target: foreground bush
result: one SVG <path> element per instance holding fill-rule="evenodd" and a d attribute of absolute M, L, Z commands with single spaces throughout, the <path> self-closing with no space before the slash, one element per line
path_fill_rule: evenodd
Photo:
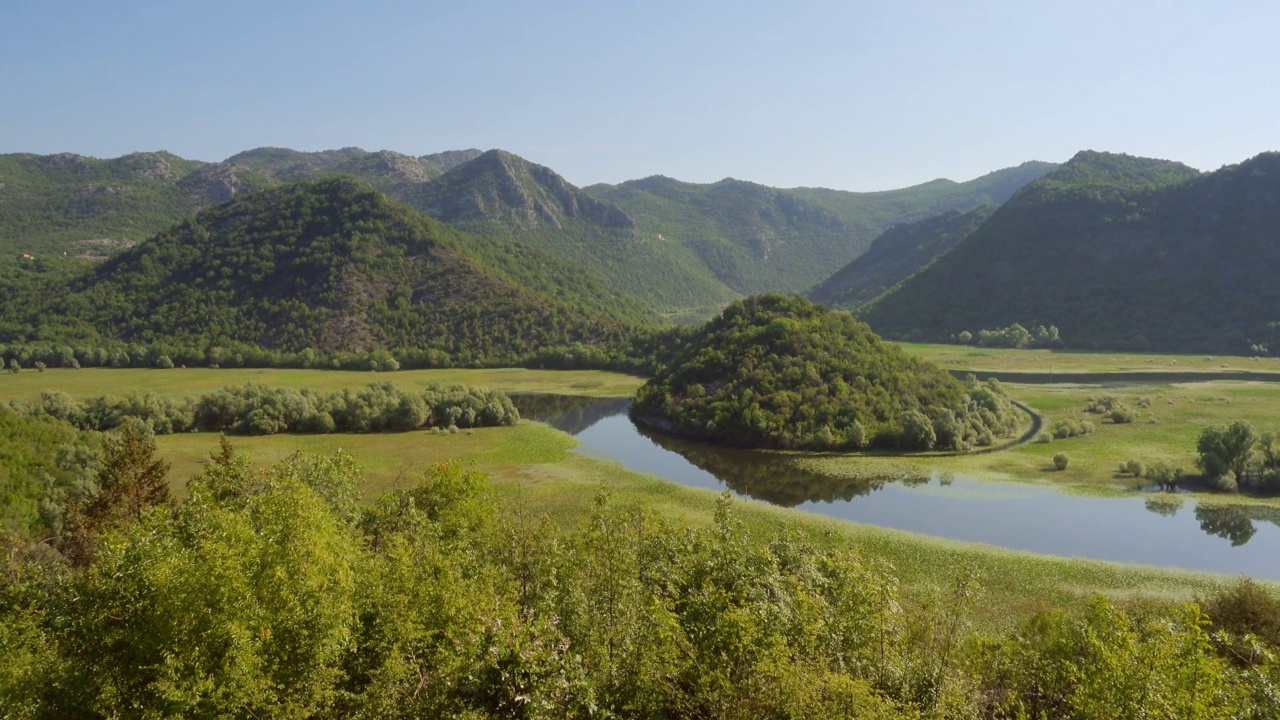
<path fill-rule="evenodd" d="M 917 606 L 899 597 L 891 572 L 841 549 L 809 543 L 784 528 L 760 539 L 746 533 L 726 495 L 710 527 L 683 527 L 613 505 L 604 493 L 578 527 L 565 529 L 494 504 L 485 475 L 454 462 L 435 466 L 415 488 L 394 491 L 365 507 L 356 503 L 359 473 L 350 456 L 294 456 L 263 473 L 225 446 L 177 504 L 161 503 L 98 531 L 88 563 L 70 567 L 55 554 L 10 541 L 0 556 L 0 708 L 13 717 L 200 716 L 274 717 L 1065 718 L 1276 718 L 1280 667 L 1265 642 L 1248 668 L 1224 660 L 1195 607 L 1129 612 L 1097 599 L 1082 616 L 1044 613 L 1005 637 L 980 638 L 967 625 L 977 586 L 963 573 L 939 601 Z"/>

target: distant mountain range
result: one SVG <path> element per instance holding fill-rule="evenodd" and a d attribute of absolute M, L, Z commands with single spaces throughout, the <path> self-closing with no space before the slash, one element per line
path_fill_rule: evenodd
<path fill-rule="evenodd" d="M 1179 351 L 1258 352 L 1280 350 L 1280 223 L 1280 153 L 1268 153 L 1205 175 L 1178 163 L 1096 152 L 1081 152 L 1058 170 L 1026 186 L 957 243 L 955 236 L 966 224 L 952 227 L 943 219 L 886 233 L 877 243 L 881 255 L 896 255 L 903 263 L 918 262 L 917 271 L 866 305 L 860 316 L 888 337 L 946 340 L 962 332 L 1005 327 L 1012 324 L 1057 326 L 1068 347 Z M 869 253 L 811 292 L 815 296 L 852 304 L 874 292 Z M 943 252 L 918 252 L 920 247 L 935 247 Z"/>
<path fill-rule="evenodd" d="M 943 211 L 1003 202 L 1019 187 L 1057 167 L 1046 163 L 1028 163 L 963 184 L 941 180 L 906 189 L 873 194 L 807 188 L 783 190 L 731 179 L 703 186 L 657 177 L 611 186 L 575 187 L 552 170 L 503 151 L 460 150 L 416 157 L 388 151 L 369 152 L 356 148 L 314 152 L 262 147 L 235 155 L 220 164 L 189 161 L 167 153 L 137 153 L 108 161 L 68 155 L 0 155 L 0 248 L 7 252 L 58 253 L 102 258 L 165 229 L 201 209 L 243 194 L 298 181 L 344 176 L 362 180 L 426 215 L 490 239 L 523 243 L 592 273 L 622 292 L 659 311 L 705 316 L 737 296 L 769 290 L 800 291 L 823 279 L 831 269 L 860 254 L 878 233 L 892 225 Z"/>
<path fill-rule="evenodd" d="M 1280 352 L 1280 189 L 1280 154 L 1268 153 L 1206 175 L 1176 162 L 1086 151 L 1060 166 L 1032 161 L 963 183 L 939 180 L 900 190 L 863 194 L 812 188 L 777 189 L 738 180 L 696 185 L 658 176 L 612 185 L 574 186 L 552 170 L 504 151 L 461 150 L 421 156 L 349 148 L 318 152 L 259 147 L 217 163 L 202 163 L 159 151 L 103 160 L 67 155 L 0 155 L 0 265 L 22 267 L 18 255 L 112 257 L 57 304 L 37 306 L 123 337 L 165 336 L 181 323 L 157 320 L 181 305 L 154 306 L 149 294 L 162 291 L 127 263 L 146 263 L 146 276 L 170 260 L 237 268 L 248 250 L 247 240 L 276 226 L 250 223 L 225 239 L 218 224 L 257 208 L 270 217 L 282 199 L 345 187 L 340 200 L 372 211 L 382 232 L 375 251 L 355 225 L 350 243 L 334 246 L 386 258 L 404 251 L 388 228 L 410 228 L 433 239 L 430 276 L 380 278 L 392 268 L 332 271 L 362 278 L 371 305 L 349 317 L 373 317 L 402 301 L 389 287 L 464 317 L 491 298 L 489 310 L 529 305 L 549 313 L 513 345 L 523 348 L 590 337 L 589 328 L 634 328 L 659 322 L 656 314 L 703 319 L 736 297 L 768 291 L 800 292 L 830 305 L 852 309 L 887 338 L 945 340 L 1014 324 L 1056 326 L 1067 347 L 1225 352 Z M 242 314 L 218 315 L 219 332 L 258 332 L 255 342 L 369 347 L 407 341 L 404 327 L 449 328 L 462 339 L 471 332 L 435 314 L 395 330 L 375 323 L 343 335 L 332 322 L 316 335 L 284 333 L 290 316 Z M 256 269 L 235 270 L 232 296 L 192 295 L 191 302 L 231 302 L 237 294 L 272 293 Z M 27 275 L 0 267 L 0 288 L 11 294 L 32 286 Z M 3 335 L 20 336 L 30 324 L 7 313 Z M 198 228 L 235 246 L 232 250 L 203 245 Z M 175 266 L 171 272 L 192 288 L 213 287 Z M 209 258 L 184 255 L 187 245 L 205 247 Z M 147 309 L 137 319 L 113 302 Z M 291 260 L 270 257 L 263 268 L 286 267 Z M 153 236 L 148 250 L 120 251 Z M 486 335 L 487 353 L 507 346 Z M 346 177 L 348 184 L 298 185 Z M 338 302 L 307 295 L 297 303 Z M 189 317 L 215 322 L 198 308 Z M 313 242 L 305 233 L 288 242 Z"/>

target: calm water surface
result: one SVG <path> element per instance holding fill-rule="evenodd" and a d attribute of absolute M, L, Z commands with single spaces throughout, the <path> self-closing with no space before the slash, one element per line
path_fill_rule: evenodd
<path fill-rule="evenodd" d="M 983 482 L 962 476 L 948 477 L 834 479 L 799 469 L 774 454 L 718 448 L 641 431 L 626 417 L 626 399 L 543 398 L 513 397 L 525 417 L 541 420 L 575 435 L 581 442 L 578 452 L 619 462 L 631 470 L 655 475 L 680 484 L 715 490 L 730 489 L 738 495 L 856 522 L 1046 554 L 1238 574 L 1280 581 L 1280 510 L 1268 507 L 1219 505 L 1137 492 L 1122 498 L 1078 497 L 1036 484 Z"/>

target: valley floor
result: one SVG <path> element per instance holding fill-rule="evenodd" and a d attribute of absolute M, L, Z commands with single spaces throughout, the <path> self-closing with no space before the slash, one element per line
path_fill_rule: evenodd
<path fill-rule="evenodd" d="M 485 428 L 445 436 L 422 432 L 357 435 L 283 435 L 232 438 L 233 444 L 264 467 L 294 451 L 323 452 L 344 449 L 354 454 L 365 472 L 367 495 L 414 482 L 431 463 L 460 457 L 489 473 L 502 496 L 526 510 L 568 524 L 585 518 L 597 493 L 606 488 L 620 502 L 642 505 L 661 515 L 699 524 L 711 521 L 716 492 L 681 486 L 574 452 L 575 438 L 539 423 L 523 421 L 515 427 Z M 1133 407 L 1145 402 L 1138 420 L 1125 426 L 1094 420 L 1097 430 L 1091 435 L 977 455 L 876 458 L 826 456 L 814 461 L 837 475 L 857 463 L 902 463 L 986 479 L 1052 481 L 1098 493 L 1127 493 L 1134 480 L 1116 474 L 1117 465 L 1133 456 L 1146 462 L 1164 460 L 1191 469 L 1196 433 L 1207 424 L 1246 418 L 1265 430 L 1280 405 L 1280 385 L 1224 381 L 1200 384 L 1102 388 L 1076 385 L 1008 385 L 1009 394 L 1049 417 L 1049 425 L 1068 416 L 1086 417 L 1087 396 L 1104 392 L 1120 396 Z M 972 570 L 983 578 L 982 621 L 1001 625 L 1042 607 L 1071 605 L 1073 600 L 1097 592 L 1117 598 L 1191 599 L 1231 579 L 1224 576 L 1035 555 L 846 522 L 744 500 L 743 515 L 762 533 L 783 523 L 822 542 L 847 545 L 867 557 L 891 564 L 905 591 L 921 596 L 942 592 L 958 572 Z M 613 373 L 511 370 L 445 370 L 384 373 L 284 370 L 103 370 L 28 372 L 0 377 L 0 400 L 35 398 L 42 389 L 57 389 L 79 397 L 135 391 L 185 396 L 248 382 L 329 390 L 385 380 L 408 388 L 433 382 L 481 385 L 510 392 L 538 392 L 604 396 L 631 394 L 643 380 Z M 194 433 L 158 437 L 160 452 L 172 462 L 171 480 L 178 492 L 217 449 L 217 435 Z M 1067 472 L 1051 471 L 1051 456 L 1057 452 L 1067 452 L 1073 459 Z"/>

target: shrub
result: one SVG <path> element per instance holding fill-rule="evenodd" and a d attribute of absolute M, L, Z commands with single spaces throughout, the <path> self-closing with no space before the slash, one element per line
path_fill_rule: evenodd
<path fill-rule="evenodd" d="M 1229 632 L 1236 640 L 1251 634 L 1274 649 L 1280 649 L 1280 599 L 1251 579 L 1243 577 L 1240 581 L 1198 601 L 1214 629 Z M 1230 653 L 1238 662 L 1248 657 L 1240 653 Z"/>
<path fill-rule="evenodd" d="M 1042 444 L 1052 443 L 1054 437 L 1047 431 L 1042 431 L 1035 437 L 1035 442 Z"/>
<path fill-rule="evenodd" d="M 1068 468 L 1069 461 L 1069 457 L 1064 453 L 1059 452 L 1053 456 L 1053 462 L 1054 466 L 1057 471 L 1063 471 Z"/>
<path fill-rule="evenodd" d="M 1133 422 L 1135 415 L 1133 411 L 1122 405 L 1120 405 L 1111 410 L 1109 416 L 1113 423 L 1120 424 L 1127 424 Z"/>

